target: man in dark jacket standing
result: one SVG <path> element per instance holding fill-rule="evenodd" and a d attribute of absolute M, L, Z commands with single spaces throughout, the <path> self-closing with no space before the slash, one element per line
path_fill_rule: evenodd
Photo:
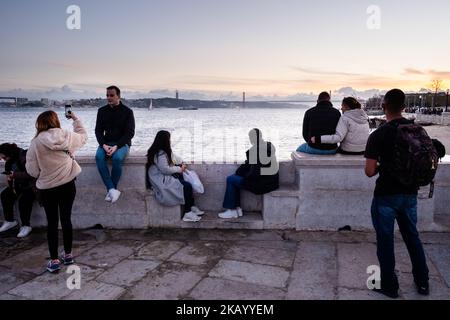
<path fill-rule="evenodd" d="M 95 132 L 97 140 L 99 144 L 96 155 L 96 162 L 99 172 L 107 190 L 107 194 L 105 200 L 113 203 L 117 201 L 120 196 L 121 192 L 117 190 L 118 185 L 122 172 L 122 168 L 123 162 L 128 154 L 131 146 L 131 141 L 135 133 L 135 121 L 133 111 L 122 103 L 120 99 L 120 89 L 114 85 L 107 88 L 107 96 L 108 104 L 98 110 Z M 112 158 L 112 169 L 110 174 L 107 164 L 107 158 Z"/>
<path fill-rule="evenodd" d="M 335 154 L 338 148 L 337 144 L 327 144 L 321 143 L 320 138 L 314 143 L 311 142 L 311 138 L 323 135 L 332 135 L 335 133 L 337 125 L 342 114 L 336 109 L 335 109 L 330 101 L 331 99 L 330 94 L 326 92 L 322 92 L 319 96 L 317 106 L 314 107 L 308 110 L 305 114 L 303 122 L 303 137 L 306 143 L 301 145 L 297 150 L 299 152 L 311 154 L 326 155 Z"/>
<path fill-rule="evenodd" d="M 429 295 L 429 271 L 423 246 L 416 226 L 418 219 L 418 186 L 413 183 L 406 184 L 399 179 L 394 172 L 400 169 L 394 164 L 399 162 L 400 152 L 409 153 L 412 148 L 406 148 L 404 152 L 397 144 L 402 141 L 397 138 L 401 126 L 405 126 L 414 133 L 414 121 L 405 119 L 402 115 L 405 105 L 406 94 L 397 88 L 387 92 L 384 97 L 382 106 L 385 113 L 387 122 L 371 134 L 367 143 L 365 154 L 366 162 L 365 174 L 369 177 L 374 177 L 378 175 L 371 208 L 372 221 L 376 232 L 377 246 L 377 254 L 381 273 L 377 288 L 372 289 L 391 298 L 398 298 L 399 282 L 395 271 L 394 230 L 396 221 L 411 259 L 413 277 L 418 293 L 424 295 Z M 437 153 L 439 158 L 445 156 L 445 149 L 437 142 L 433 142 L 440 150 L 441 154 Z M 415 139 L 411 142 L 422 146 L 422 150 L 428 150 L 421 139 Z M 408 163 L 401 163 L 405 168 Z M 406 145 L 410 143 L 403 140 Z"/>

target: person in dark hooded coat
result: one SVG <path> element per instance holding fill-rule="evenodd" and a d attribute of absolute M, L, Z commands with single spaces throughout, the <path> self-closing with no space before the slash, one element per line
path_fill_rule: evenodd
<path fill-rule="evenodd" d="M 223 207 L 228 210 L 219 214 L 219 217 L 225 219 L 237 218 L 243 215 L 240 205 L 240 190 L 245 189 L 257 195 L 262 195 L 273 191 L 279 188 L 279 166 L 276 158 L 275 147 L 269 142 L 263 140 L 260 129 L 253 129 L 249 132 L 249 136 L 252 146 L 246 153 L 246 162 L 239 167 L 234 175 L 227 177 L 227 186 L 224 198 Z"/>

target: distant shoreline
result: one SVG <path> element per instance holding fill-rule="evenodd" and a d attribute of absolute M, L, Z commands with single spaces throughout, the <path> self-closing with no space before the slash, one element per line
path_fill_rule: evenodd
<path fill-rule="evenodd" d="M 162 98 L 154 99 L 150 98 L 140 99 L 130 99 L 122 98 L 124 104 L 132 108 L 153 109 L 159 109 L 163 108 L 176 109 L 182 108 L 187 109 L 247 109 L 255 108 L 288 109 L 302 109 L 311 107 L 317 103 L 313 101 L 250 101 L 236 101 L 214 100 L 187 100 L 172 98 Z M 47 99 L 19 101 L 17 105 L 13 103 L 0 103 L 0 108 L 10 107 L 11 108 L 34 108 L 63 107 L 66 103 L 71 105 L 75 108 L 99 108 L 107 104 L 107 100 L 102 98 L 97 98 L 93 99 L 84 99 L 60 101 Z M 339 104 L 336 100 L 335 105 Z"/>
<path fill-rule="evenodd" d="M 217 109 L 227 109 L 231 110 L 254 109 L 303 109 L 310 108 L 310 106 L 304 105 L 284 105 L 280 106 L 266 105 L 254 105 L 250 106 L 241 107 L 223 106 L 193 106 L 197 109 L 193 110 L 186 109 L 181 111 L 193 111 Z M 46 109 L 53 108 L 57 109 L 64 108 L 64 105 L 53 105 L 45 106 L 47 105 L 31 106 L 19 106 L 17 107 L 0 105 L 0 110 L 5 110 L 36 109 Z M 190 108 L 188 107 L 166 106 L 154 106 L 152 110 L 178 110 L 181 108 Z M 86 109 L 97 109 L 103 106 L 83 105 L 73 105 L 72 104 L 73 108 Z M 148 107 L 140 106 L 134 106 L 131 104 L 123 103 L 131 108 L 142 109 L 148 109 Z"/>

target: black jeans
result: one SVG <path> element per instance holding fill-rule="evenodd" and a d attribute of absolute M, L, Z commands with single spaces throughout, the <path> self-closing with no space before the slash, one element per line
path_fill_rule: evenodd
<path fill-rule="evenodd" d="M 420 286 L 427 286 L 429 278 L 429 272 L 423 247 L 416 227 L 417 221 L 417 195 L 394 195 L 388 196 L 374 197 L 371 210 L 373 224 L 376 231 L 377 239 L 377 253 L 380 264 L 381 274 L 381 287 L 386 290 L 391 291 L 396 291 L 399 287 L 398 280 L 395 271 L 394 236 L 394 225 L 396 220 L 410 256 L 412 264 L 412 272 L 416 284 Z"/>
<path fill-rule="evenodd" d="M 184 209 L 184 213 L 191 211 L 191 207 L 195 205 L 194 203 L 193 190 L 192 185 L 188 182 L 187 182 L 183 179 L 182 175 L 177 175 L 177 177 L 183 186 L 183 190 L 185 202 Z"/>
<path fill-rule="evenodd" d="M 9 222 L 14 222 L 14 205 L 16 201 L 18 201 L 21 223 L 22 226 L 30 226 L 30 219 L 32 211 L 33 203 L 35 199 L 35 194 L 31 187 L 24 190 L 14 190 L 10 187 L 8 187 L 1 192 L 1 202 L 3 209 L 5 220 Z"/>
<path fill-rule="evenodd" d="M 76 190 L 75 181 L 73 181 L 52 189 L 41 190 L 42 203 L 46 214 L 48 225 L 47 230 L 47 234 L 50 256 L 52 260 L 58 259 L 58 232 L 59 218 L 61 221 L 61 225 L 63 234 L 64 250 L 66 254 L 72 253 L 72 238 L 73 240 L 71 217 L 73 203 L 76 195 Z"/>

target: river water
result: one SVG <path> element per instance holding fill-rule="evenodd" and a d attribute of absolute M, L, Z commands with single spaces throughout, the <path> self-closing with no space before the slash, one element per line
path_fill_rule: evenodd
<path fill-rule="evenodd" d="M 271 141 L 277 149 L 278 160 L 289 160 L 291 152 L 304 142 L 301 134 L 302 122 L 307 106 L 300 106 L 294 109 L 209 109 L 189 110 L 167 109 L 155 109 L 150 111 L 145 109 L 133 109 L 136 121 L 136 132 L 130 154 L 139 155 L 145 154 L 152 142 L 158 130 L 164 129 L 172 132 L 172 145 L 174 152 L 182 157 L 185 161 L 206 162 L 231 162 L 242 161 L 245 157 L 245 151 L 249 146 L 248 131 L 253 128 L 259 128 L 262 132 L 265 139 Z M 0 143 L 13 142 L 26 149 L 35 133 L 35 121 L 38 115 L 47 109 L 33 108 L 0 108 Z M 83 122 L 88 131 L 89 137 L 88 143 L 78 154 L 94 154 L 98 144 L 94 132 L 97 110 L 93 108 L 73 109 Z M 63 108 L 55 108 L 64 128 L 71 129 L 71 121 L 65 119 Z"/>

